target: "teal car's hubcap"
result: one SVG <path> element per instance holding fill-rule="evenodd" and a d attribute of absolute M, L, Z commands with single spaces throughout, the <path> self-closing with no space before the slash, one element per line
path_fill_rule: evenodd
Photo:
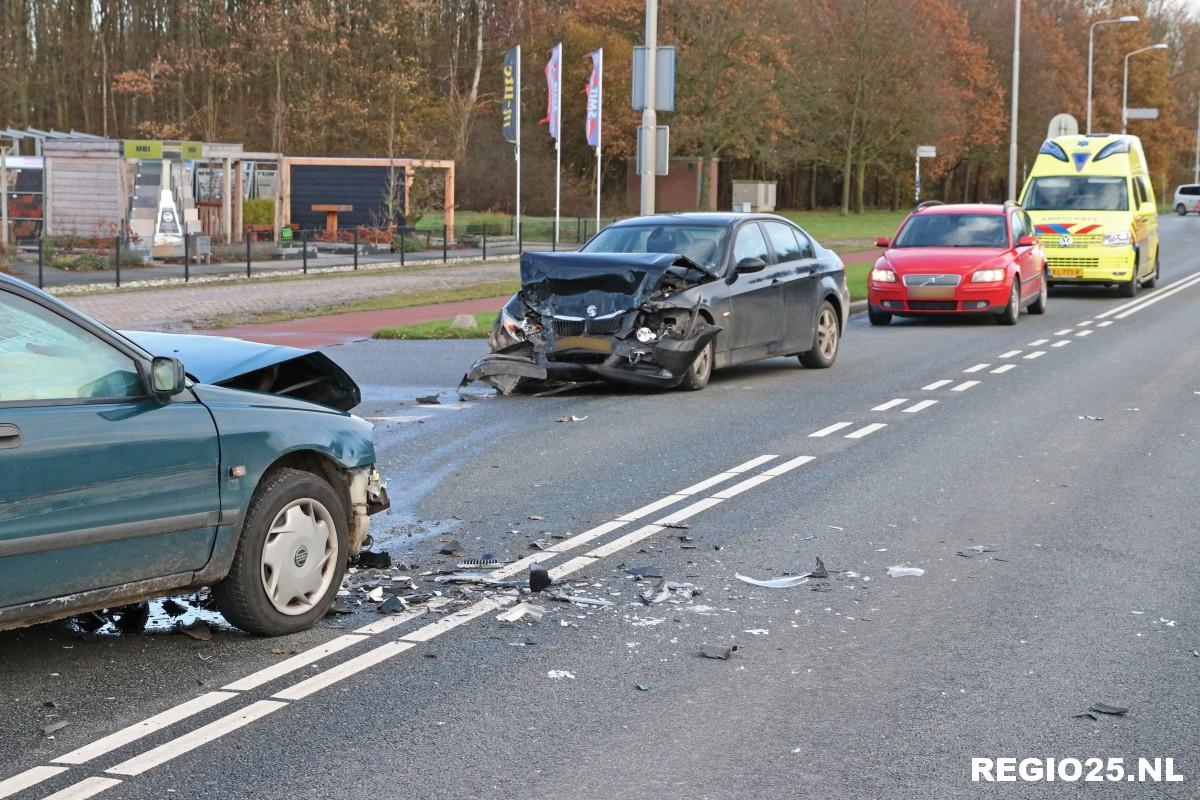
<path fill-rule="evenodd" d="M 328 510 L 318 500 L 302 499 L 291 503 L 279 512 L 271 526 L 264 544 L 262 560 L 262 578 L 264 589 L 273 606 L 282 614 L 299 615 L 311 610 L 327 592 L 334 577 L 338 547 L 336 527 Z"/>

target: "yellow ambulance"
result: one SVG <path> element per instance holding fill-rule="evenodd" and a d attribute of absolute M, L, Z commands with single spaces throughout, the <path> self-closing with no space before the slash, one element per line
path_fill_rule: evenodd
<path fill-rule="evenodd" d="M 1023 189 L 1020 204 L 1029 214 L 1046 256 L 1049 284 L 1101 284 L 1119 287 L 1121 296 L 1134 297 L 1141 286 L 1152 287 L 1158 281 L 1159 267 L 1157 208 L 1144 154 L 1139 138 L 1130 135 L 1094 134 L 1056 137 L 1045 141 Z"/>

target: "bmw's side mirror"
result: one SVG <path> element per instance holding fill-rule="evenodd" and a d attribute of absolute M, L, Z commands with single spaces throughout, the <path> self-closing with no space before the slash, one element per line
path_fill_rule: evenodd
<path fill-rule="evenodd" d="M 752 273 L 761 271 L 766 268 L 766 263 L 762 259 L 754 257 L 747 257 L 739 261 L 736 266 L 736 272 L 740 274 L 747 273 Z"/>
<path fill-rule="evenodd" d="M 1018 237 L 1017 244 L 1018 247 L 1031 247 L 1036 245 L 1036 239 L 1028 235 Z"/>
<path fill-rule="evenodd" d="M 153 393 L 159 400 L 165 400 L 183 391 L 185 387 L 186 376 L 183 364 L 177 358 L 157 356 L 153 359 L 151 365 L 151 380 Z"/>

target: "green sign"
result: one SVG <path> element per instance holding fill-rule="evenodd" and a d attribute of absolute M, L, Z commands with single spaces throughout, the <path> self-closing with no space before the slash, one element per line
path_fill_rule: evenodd
<path fill-rule="evenodd" d="M 163 159 L 163 145 L 162 141 L 150 140 L 124 140 L 123 145 L 123 154 L 125 158 L 136 159 Z"/>
<path fill-rule="evenodd" d="M 199 160 L 203 158 L 203 151 L 202 153 L 203 143 L 196 141 L 185 141 L 181 143 L 182 158 L 185 160 Z"/>

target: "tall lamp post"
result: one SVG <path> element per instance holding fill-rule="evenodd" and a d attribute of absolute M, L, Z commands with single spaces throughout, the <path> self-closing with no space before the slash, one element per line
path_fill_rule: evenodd
<path fill-rule="evenodd" d="M 1020 26 L 1021 0 L 1015 0 L 1012 79 L 1011 94 L 1011 127 L 1009 157 L 1008 186 L 1008 199 L 1015 202 L 1017 193 L 1016 177 L 1017 173 L 1018 127 L 1019 78 L 1020 56 Z"/>
<path fill-rule="evenodd" d="M 1136 50 L 1129 53 L 1125 56 L 1124 61 L 1123 93 L 1122 108 L 1122 134 L 1126 134 L 1127 126 L 1128 87 L 1129 77 L 1129 61 L 1132 56 L 1145 52 L 1156 50 L 1165 50 L 1170 46 L 1166 43 L 1158 43 L 1153 45 Z"/>
<path fill-rule="evenodd" d="M 1139 17 L 1135 15 L 1129 15 L 1114 19 L 1097 21 L 1090 26 L 1089 35 L 1087 86 L 1086 127 L 1086 134 L 1092 133 L 1092 104 L 1093 82 L 1093 66 L 1094 34 L 1097 26 L 1109 24 L 1132 23 L 1140 21 Z"/>

